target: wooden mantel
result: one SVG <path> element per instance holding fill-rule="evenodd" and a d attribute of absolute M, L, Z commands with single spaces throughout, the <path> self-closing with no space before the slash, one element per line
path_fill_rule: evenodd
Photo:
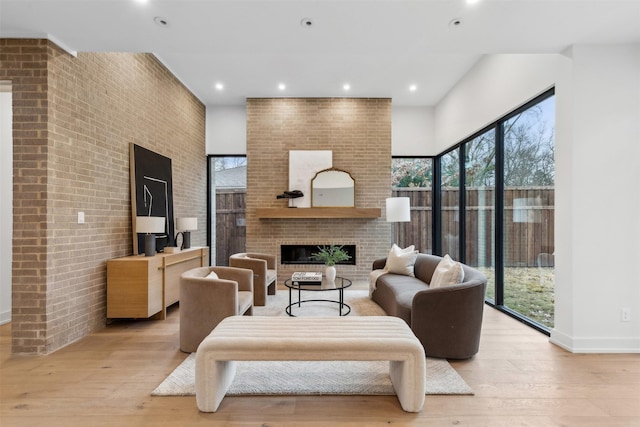
<path fill-rule="evenodd" d="M 365 208 L 343 207 L 316 207 L 312 208 L 256 208 L 256 216 L 261 219 L 276 218 L 297 218 L 301 219 L 322 218 L 368 218 L 372 219 L 381 217 L 381 208 Z"/>

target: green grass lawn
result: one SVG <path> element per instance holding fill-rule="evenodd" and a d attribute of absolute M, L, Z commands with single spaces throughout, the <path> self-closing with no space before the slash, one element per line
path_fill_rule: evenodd
<path fill-rule="evenodd" d="M 554 268 L 523 267 L 505 268 L 504 305 L 541 324 L 550 328 L 554 327 Z M 490 300 L 494 300 L 494 273 L 492 269 L 478 268 L 488 277 L 487 296 Z"/>

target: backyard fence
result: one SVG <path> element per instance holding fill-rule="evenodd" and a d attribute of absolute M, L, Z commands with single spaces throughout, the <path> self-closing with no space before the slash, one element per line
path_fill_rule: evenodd
<path fill-rule="evenodd" d="M 546 187 L 518 187 L 505 189 L 504 229 L 505 253 L 505 267 L 535 267 L 539 253 L 554 253 L 554 189 Z M 477 266 L 494 266 L 495 212 L 494 205 L 495 195 L 493 189 L 467 188 L 465 198 L 466 202 L 465 259 L 467 264 Z M 227 265 L 230 254 L 245 251 L 245 228 L 246 190 L 217 190 L 216 195 L 216 265 Z M 411 206 L 411 222 L 393 224 L 394 241 L 403 247 L 413 244 L 423 253 L 432 253 L 432 190 L 424 188 L 395 188 L 392 192 L 392 197 L 409 197 Z M 443 188 L 441 196 L 442 204 L 442 243 L 443 253 L 448 253 L 454 258 L 460 259 L 459 248 L 459 190 L 455 188 Z"/>

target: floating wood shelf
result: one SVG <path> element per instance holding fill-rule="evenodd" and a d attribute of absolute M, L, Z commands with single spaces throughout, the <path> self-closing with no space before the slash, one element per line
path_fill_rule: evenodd
<path fill-rule="evenodd" d="M 381 215 L 381 208 L 362 208 L 340 207 L 317 207 L 315 208 L 260 208 L 256 209 L 256 213 L 257 217 L 262 219 L 273 218 L 297 218 L 301 219 L 322 218 L 379 218 Z"/>

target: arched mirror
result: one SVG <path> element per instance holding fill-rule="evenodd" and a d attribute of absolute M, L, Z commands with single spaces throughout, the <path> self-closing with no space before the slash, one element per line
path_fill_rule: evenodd
<path fill-rule="evenodd" d="M 333 168 L 318 171 L 311 182 L 311 207 L 355 207 L 355 181 L 349 172 Z"/>

